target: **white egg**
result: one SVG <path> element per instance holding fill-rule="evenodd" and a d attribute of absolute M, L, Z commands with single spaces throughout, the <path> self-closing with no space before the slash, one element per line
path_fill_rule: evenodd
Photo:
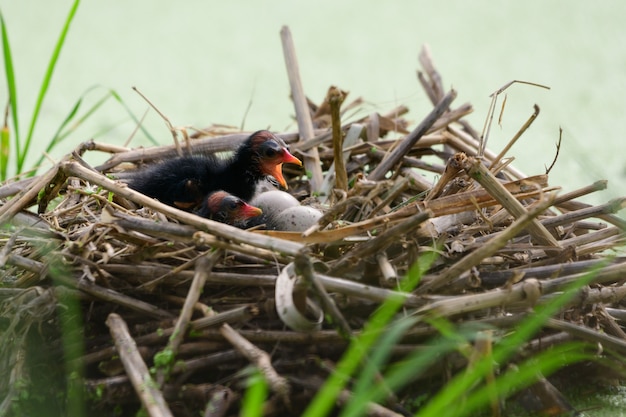
<path fill-rule="evenodd" d="M 254 197 L 249 203 L 251 205 L 260 208 L 263 212 L 263 216 L 269 219 L 291 207 L 299 206 L 300 204 L 297 199 L 290 194 L 279 190 L 274 190 L 261 193 Z"/>
<path fill-rule="evenodd" d="M 322 213 L 318 210 L 312 207 L 306 206 L 297 206 L 288 208 L 279 214 L 273 217 L 271 222 L 268 222 L 268 229 L 287 231 L 294 231 L 301 232 L 306 230 L 315 223 L 322 217 Z"/>

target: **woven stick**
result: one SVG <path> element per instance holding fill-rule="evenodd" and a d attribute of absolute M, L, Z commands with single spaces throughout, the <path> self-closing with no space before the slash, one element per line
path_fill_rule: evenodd
<path fill-rule="evenodd" d="M 382 180 L 388 171 L 394 167 L 400 160 L 431 127 L 448 108 L 457 95 L 456 90 L 451 90 L 444 97 L 424 120 L 392 151 L 368 176 L 368 180 Z"/>
<path fill-rule="evenodd" d="M 333 149 L 335 166 L 335 187 L 341 190 L 347 191 L 348 187 L 348 181 L 342 152 L 343 146 L 343 136 L 341 128 L 340 107 L 345 97 L 341 90 L 335 87 L 331 87 L 329 91 L 328 96 L 331 111 L 333 142 Z"/>
<path fill-rule="evenodd" d="M 477 265 L 485 258 L 495 253 L 496 251 L 505 246 L 508 241 L 514 237 L 530 224 L 534 219 L 552 204 L 554 197 L 553 195 L 547 197 L 532 209 L 521 216 L 503 232 L 491 239 L 475 251 L 464 257 L 441 273 L 432 277 L 424 277 L 419 288 L 419 292 L 424 292 L 437 289 L 448 283 L 451 280 L 460 276 L 465 272 Z"/>
<path fill-rule="evenodd" d="M 167 368 L 163 367 L 159 367 L 157 373 L 157 381 L 159 386 L 163 386 L 167 378 L 173 364 L 173 359 L 176 355 L 189 327 L 194 308 L 200 297 L 207 277 L 218 258 L 222 256 L 223 252 L 219 250 L 210 255 L 200 258 L 196 261 L 196 265 L 194 277 L 178 319 L 175 325 L 173 334 L 163 351 L 169 351 L 172 357 L 172 361 Z"/>
<path fill-rule="evenodd" d="M 112 313 L 107 318 L 106 323 L 110 330 L 111 335 L 114 340 L 117 352 L 136 392 L 146 410 L 151 417 L 173 417 L 173 416 L 163 396 L 163 393 L 159 390 L 148 369 L 137 349 L 137 345 L 129 333 L 128 328 L 124 320 L 118 314 Z"/>
<path fill-rule="evenodd" d="M 76 162 L 67 162 L 61 166 L 68 174 L 75 175 L 102 187 L 136 203 L 152 208 L 157 211 L 183 222 L 218 236 L 237 242 L 261 248 L 274 250 L 294 257 L 304 245 L 244 231 L 235 227 L 200 217 L 194 214 L 188 213 L 159 202 L 127 187 L 97 172 L 84 167 Z"/>
<path fill-rule="evenodd" d="M 287 26 L 283 26 L 280 33 L 282 42 L 284 55 L 291 89 L 292 99 L 294 103 L 299 132 L 302 140 L 308 140 L 314 138 L 313 126 L 306 98 L 300 77 L 300 73 L 293 40 L 290 30 Z M 311 148 L 303 157 L 304 165 L 306 170 L 310 175 L 311 191 L 314 193 L 319 191 L 323 181 L 323 176 L 318 152 L 317 148 Z"/>
<path fill-rule="evenodd" d="M 478 159 L 471 157 L 460 163 L 467 173 L 467 174 L 478 182 L 512 215 L 517 219 L 527 214 L 527 212 L 522 203 L 517 200 Z M 535 240 L 541 244 L 558 248 L 559 244 L 546 228 L 537 220 L 533 218 L 528 225 L 528 229 Z"/>

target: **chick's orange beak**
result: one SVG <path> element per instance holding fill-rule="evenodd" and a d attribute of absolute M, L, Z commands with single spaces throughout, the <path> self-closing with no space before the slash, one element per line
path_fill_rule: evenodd
<path fill-rule="evenodd" d="M 280 185 L 282 187 L 285 189 L 289 188 L 288 187 L 287 183 L 282 173 L 282 163 L 280 163 L 269 167 L 268 172 L 269 170 L 268 174 L 272 176 Z"/>
<path fill-rule="evenodd" d="M 275 178 L 280 185 L 283 189 L 288 189 L 287 183 L 282 173 L 282 163 L 289 163 L 298 165 L 302 167 L 302 162 L 297 158 L 290 153 L 287 149 L 283 149 L 283 152 L 280 163 L 274 164 L 269 163 L 264 166 L 266 174 L 270 175 Z"/>

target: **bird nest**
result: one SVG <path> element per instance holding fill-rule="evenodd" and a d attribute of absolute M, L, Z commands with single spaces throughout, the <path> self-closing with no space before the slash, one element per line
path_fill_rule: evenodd
<path fill-rule="evenodd" d="M 299 415 L 332 372 L 351 341 L 361 333 L 372 314 L 389 300 L 401 300 L 398 315 L 417 318 L 390 350 L 394 362 L 423 347 L 437 331 L 430 318 L 444 318 L 454 325 L 476 322 L 497 336 L 511 331 L 534 305 L 542 305 L 595 269 L 569 302 L 522 349 L 531 353 L 578 338 L 604 345 L 613 357 L 626 354 L 625 336 L 618 322 L 626 313 L 619 301 L 626 295 L 624 258 L 610 254 L 624 242 L 624 221 L 613 214 L 623 206 L 624 198 L 595 207 L 575 200 L 606 186 L 606 181 L 563 194 L 548 183 L 548 174 L 527 177 L 489 149 L 463 117 L 471 111 L 471 105 L 451 106 L 457 93 L 443 89 L 426 50 L 419 57 L 426 71 L 418 74 L 434 110 L 410 131 L 404 106 L 341 124 L 362 101 L 343 104 L 345 93 L 333 87 L 319 106 L 303 98 L 295 71 L 289 71 L 300 133 L 277 133 L 304 162 L 305 168 L 285 167 L 290 192 L 303 203 L 321 207 L 325 215 L 307 231 L 243 230 L 167 206 L 132 190 L 115 178 L 139 164 L 185 152 L 220 152 L 232 150 L 249 135 L 213 126 L 172 145 L 146 149 L 122 149 L 95 142 L 85 143 L 45 173 L 0 187 L 2 230 L 0 308 L 2 312 L 0 386 L 5 412 L 29 388 L 44 397 L 52 389 L 85 396 L 94 415 L 131 414 L 143 405 L 151 415 L 236 415 L 252 363 L 265 378 L 270 388 L 265 407 L 266 415 Z M 370 404 L 369 415 L 398 415 L 413 410 L 414 399 L 430 391 L 413 385 L 387 396 L 381 404 Z M 412 380 L 431 381 L 467 368 L 469 357 L 445 353 Z M 111 158 L 96 168 L 85 163 L 82 156 L 89 152 L 108 152 Z M 46 400 L 39 410 L 66 412 L 65 403 Z M 350 396 L 348 384 L 337 402 L 339 408 Z M 37 409 L 36 399 L 20 407 Z"/>

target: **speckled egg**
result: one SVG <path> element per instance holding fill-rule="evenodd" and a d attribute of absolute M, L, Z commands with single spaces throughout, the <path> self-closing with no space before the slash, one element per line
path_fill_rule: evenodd
<path fill-rule="evenodd" d="M 318 210 L 312 207 L 306 206 L 297 206 L 288 208 L 278 215 L 274 216 L 271 223 L 268 223 L 268 229 L 300 232 L 304 231 L 314 224 L 322 217 L 322 213 Z"/>

